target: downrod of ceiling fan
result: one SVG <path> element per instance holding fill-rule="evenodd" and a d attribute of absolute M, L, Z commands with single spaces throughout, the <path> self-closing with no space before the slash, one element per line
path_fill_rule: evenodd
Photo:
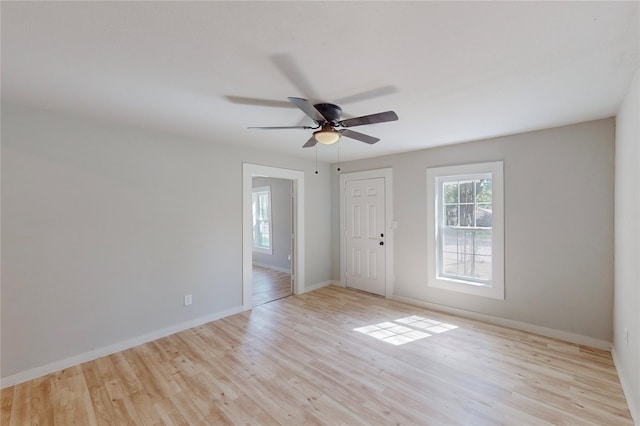
<path fill-rule="evenodd" d="M 325 121 L 335 124 L 339 122 L 342 115 L 342 109 L 337 105 L 329 103 L 319 103 L 313 105 L 316 110 L 327 120 Z"/>

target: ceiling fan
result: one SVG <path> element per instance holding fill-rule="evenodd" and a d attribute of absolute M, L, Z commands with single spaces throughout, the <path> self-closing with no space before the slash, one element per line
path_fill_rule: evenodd
<path fill-rule="evenodd" d="M 289 126 L 267 127 L 249 127 L 249 129 L 265 129 L 269 130 L 278 129 L 311 129 L 316 130 L 311 137 L 303 146 L 304 148 L 313 147 L 318 143 L 325 144 L 332 144 L 338 141 L 342 135 L 343 136 L 370 144 L 377 143 L 380 139 L 358 132 L 349 129 L 347 128 L 363 125 L 394 121 L 398 120 L 397 114 L 393 111 L 389 111 L 358 117 L 341 120 L 342 113 L 342 109 L 337 105 L 329 103 L 321 103 L 313 104 L 306 99 L 293 97 L 288 97 L 288 100 L 302 111 L 315 122 L 316 126 Z"/>

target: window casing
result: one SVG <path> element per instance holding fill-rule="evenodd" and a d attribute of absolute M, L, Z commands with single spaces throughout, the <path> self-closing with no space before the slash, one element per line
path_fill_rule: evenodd
<path fill-rule="evenodd" d="M 253 227 L 253 251 L 269 254 L 273 254 L 272 241 L 271 200 L 271 195 L 270 186 L 253 188 L 252 195 Z"/>
<path fill-rule="evenodd" d="M 504 299 L 503 163 L 498 162 L 431 168 L 427 169 L 428 269 L 428 286 L 494 298 Z"/>

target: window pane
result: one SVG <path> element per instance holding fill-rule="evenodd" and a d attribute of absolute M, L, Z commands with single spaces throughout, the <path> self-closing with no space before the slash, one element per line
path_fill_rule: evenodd
<path fill-rule="evenodd" d="M 457 182 L 446 182 L 443 184 L 444 204 L 458 204 L 458 186 Z"/>
<path fill-rule="evenodd" d="M 492 255 L 492 235 L 491 231 L 476 231 L 475 242 L 476 246 L 475 249 L 475 253 L 479 255 Z"/>
<path fill-rule="evenodd" d="M 472 254 L 474 250 L 474 243 L 475 233 L 472 231 L 458 231 L 458 245 L 457 252 L 464 254 Z"/>
<path fill-rule="evenodd" d="M 475 275 L 476 279 L 484 281 L 491 281 L 491 256 L 487 256 L 477 255 L 475 258 Z"/>
<path fill-rule="evenodd" d="M 491 204 L 478 204 L 475 211 L 476 223 L 476 227 L 492 227 L 492 208 Z"/>
<path fill-rule="evenodd" d="M 476 182 L 476 203 L 491 203 L 492 199 L 492 184 L 491 179 L 481 179 Z"/>
<path fill-rule="evenodd" d="M 442 273 L 447 276 L 463 278 L 479 282 L 491 280 L 492 234 L 490 230 L 484 231 L 452 229 L 444 229 L 442 232 Z"/>
<path fill-rule="evenodd" d="M 259 218 L 263 220 L 269 220 L 269 197 L 267 192 L 262 192 L 260 193 L 259 194 L 259 199 L 260 209 Z"/>
<path fill-rule="evenodd" d="M 268 248 L 270 245 L 270 235 L 269 222 L 264 220 L 260 222 L 260 243 L 259 245 L 264 248 Z"/>
<path fill-rule="evenodd" d="M 467 226 L 471 227 L 475 226 L 474 221 L 475 213 L 474 209 L 474 205 L 470 204 L 460 205 L 460 226 Z"/>
<path fill-rule="evenodd" d="M 252 195 L 253 207 L 253 248 L 271 251 L 271 227 L 270 216 L 271 212 L 270 203 L 270 190 L 256 189 L 254 188 Z"/>
<path fill-rule="evenodd" d="M 445 225 L 448 226 L 458 226 L 458 206 L 457 204 L 455 205 L 449 205 L 445 206 Z"/>
<path fill-rule="evenodd" d="M 460 188 L 460 203 L 474 203 L 474 182 L 472 181 L 459 182 Z"/>
<path fill-rule="evenodd" d="M 458 230 L 453 230 L 447 229 L 443 231 L 443 241 L 442 250 L 446 252 L 451 252 L 456 253 L 458 250 Z"/>
<path fill-rule="evenodd" d="M 474 255 L 466 253 L 459 253 L 458 260 L 458 275 L 469 277 L 473 277 L 474 259 Z"/>
<path fill-rule="evenodd" d="M 452 275 L 454 276 L 458 274 L 457 267 L 457 253 L 449 253 L 445 252 L 443 255 L 443 273 L 446 275 Z"/>

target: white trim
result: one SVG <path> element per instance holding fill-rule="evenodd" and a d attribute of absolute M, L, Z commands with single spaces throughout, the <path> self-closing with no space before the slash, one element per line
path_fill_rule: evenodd
<path fill-rule="evenodd" d="M 640 426 L 640 407 L 637 401 L 633 399 L 633 393 L 631 385 L 627 379 L 625 371 L 621 370 L 621 363 L 615 348 L 615 345 L 611 349 L 612 358 L 625 396 L 628 407 L 630 411 L 635 424 Z"/>
<path fill-rule="evenodd" d="M 254 260 L 253 265 L 269 269 L 276 270 L 276 271 L 290 274 L 291 273 L 291 269 L 289 268 L 285 268 L 278 266 L 268 264 L 260 262 L 255 262 Z"/>
<path fill-rule="evenodd" d="M 259 165 L 248 163 L 243 163 L 243 205 L 242 209 L 243 225 L 243 248 L 242 301 L 244 310 L 250 310 L 252 306 L 252 294 L 253 290 L 252 277 L 253 240 L 252 223 L 252 177 L 269 177 L 293 180 L 294 211 L 293 232 L 295 236 L 294 240 L 292 268 L 294 277 L 294 283 L 293 290 L 294 294 L 301 294 L 307 291 L 305 287 L 305 252 L 304 247 L 305 243 L 304 200 L 304 172 L 300 171 Z"/>
<path fill-rule="evenodd" d="M 392 168 L 379 169 L 345 173 L 340 174 L 340 275 L 339 286 L 345 287 L 346 283 L 344 279 L 346 271 L 346 245 L 344 232 L 346 225 L 346 221 L 344 209 L 345 191 L 346 182 L 354 180 L 359 180 L 377 178 L 384 178 L 385 184 L 385 227 L 387 231 L 385 239 L 386 246 L 385 257 L 386 269 L 385 278 L 385 297 L 392 297 L 394 289 L 394 255 L 393 202 Z"/>
<path fill-rule="evenodd" d="M 242 312 L 243 308 L 239 306 L 234 308 L 229 309 L 184 322 L 162 329 L 110 345 L 92 350 L 48 364 L 17 373 L 0 379 L 0 388 L 4 388 L 28 381 L 60 370 L 74 366 L 106 356 L 150 342 L 170 335 Z"/>
<path fill-rule="evenodd" d="M 502 300 L 505 300 L 504 266 L 504 194 L 503 161 L 439 167 L 427 168 L 427 268 L 428 274 L 427 285 L 431 287 Z M 440 177 L 466 176 L 491 173 L 493 190 L 492 205 L 493 216 L 492 239 L 492 274 L 491 285 L 476 285 L 462 281 L 438 276 L 436 254 L 438 250 L 437 242 L 440 217 L 437 200 L 440 196 L 439 191 L 440 186 L 435 184 Z"/>
<path fill-rule="evenodd" d="M 431 310 L 438 311 L 462 317 L 520 330 L 573 343 L 604 350 L 610 351 L 612 342 L 598 339 L 570 332 L 535 325 L 518 321 L 493 316 L 474 312 L 410 298 L 393 295 L 392 300 L 412 305 L 423 307 Z"/>
<path fill-rule="evenodd" d="M 315 290 L 331 285 L 338 285 L 336 281 L 331 280 L 327 281 L 326 281 L 306 286 L 306 292 L 314 291 Z"/>

